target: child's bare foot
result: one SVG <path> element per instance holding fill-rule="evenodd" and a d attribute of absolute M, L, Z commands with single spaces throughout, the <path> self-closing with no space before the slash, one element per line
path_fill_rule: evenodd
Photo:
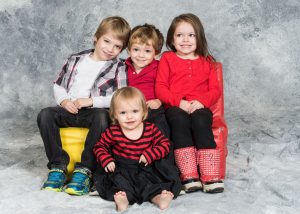
<path fill-rule="evenodd" d="M 115 192 L 114 199 L 116 206 L 116 210 L 120 212 L 124 211 L 128 208 L 129 202 L 127 198 L 126 193 L 122 191 L 120 191 L 116 193 Z"/>
<path fill-rule="evenodd" d="M 173 199 L 174 196 L 172 192 L 165 190 L 164 190 L 160 193 L 162 194 L 156 195 L 156 196 L 152 198 L 152 202 L 158 206 L 161 210 L 167 209 L 168 208 L 170 204 Z"/>

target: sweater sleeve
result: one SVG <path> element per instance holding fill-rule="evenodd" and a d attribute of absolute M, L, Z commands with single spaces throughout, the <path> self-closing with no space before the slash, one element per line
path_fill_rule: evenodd
<path fill-rule="evenodd" d="M 152 124 L 153 128 L 153 141 L 152 146 L 147 149 L 142 153 L 145 157 L 149 165 L 150 164 L 154 161 L 165 157 L 169 152 L 170 150 L 170 142 L 154 124 Z"/>
<path fill-rule="evenodd" d="M 119 89 L 123 87 L 126 87 L 127 85 L 127 72 L 126 68 L 125 63 L 121 62 L 123 63 L 119 63 L 118 68 L 116 72 L 115 80 L 116 84 L 116 88 Z"/>
<path fill-rule="evenodd" d="M 120 89 L 121 88 L 127 86 L 127 76 L 126 67 L 124 63 L 123 62 L 119 62 L 115 72 L 115 76 L 113 80 L 114 84 L 114 90 Z M 108 94 L 105 96 L 94 96 L 92 97 L 93 101 L 93 108 L 109 108 L 113 94 L 112 92 L 112 94 Z"/>
<path fill-rule="evenodd" d="M 67 92 L 66 89 L 61 86 L 60 86 L 55 83 L 53 86 L 54 96 L 55 100 L 58 106 L 59 105 L 60 105 L 62 101 L 66 99 L 70 99 L 70 97 Z"/>
<path fill-rule="evenodd" d="M 112 99 L 112 94 L 105 96 L 98 96 L 92 97 L 93 103 L 93 108 L 108 108 L 110 107 L 111 97 Z"/>
<path fill-rule="evenodd" d="M 60 86 L 64 83 L 63 82 L 66 72 L 67 74 L 68 65 L 69 67 L 69 62 L 71 58 L 71 55 L 65 62 L 65 63 L 61 69 L 61 70 L 58 75 L 55 81 L 53 82 L 56 84 Z"/>
<path fill-rule="evenodd" d="M 213 64 L 211 64 L 210 67 L 210 72 L 208 82 L 208 92 L 204 93 L 203 93 L 197 97 L 198 102 L 199 101 L 207 108 L 211 107 L 212 105 L 216 103 L 221 94 L 221 93 L 218 80 L 217 77 L 217 73 Z"/>
<path fill-rule="evenodd" d="M 156 79 L 156 83 L 155 90 L 157 98 L 161 100 L 164 103 L 168 105 L 175 106 L 179 106 L 180 102 L 183 97 L 176 95 L 173 94 L 170 90 L 170 85 L 169 81 L 170 77 L 170 73 L 171 71 L 169 63 L 165 55 L 163 55 L 160 61 L 159 65 Z"/>
<path fill-rule="evenodd" d="M 101 137 L 98 141 L 94 146 L 93 151 L 95 155 L 97 162 L 104 168 L 105 168 L 107 164 L 114 161 L 114 159 L 111 155 L 110 153 L 110 149 L 113 145 L 114 143 L 111 130 L 110 129 L 108 127 L 104 133 L 102 133 Z"/>

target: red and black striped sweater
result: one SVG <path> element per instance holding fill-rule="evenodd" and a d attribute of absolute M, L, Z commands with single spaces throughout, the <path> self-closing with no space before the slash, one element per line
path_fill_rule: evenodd
<path fill-rule="evenodd" d="M 113 125 L 106 129 L 106 131 L 102 134 L 100 139 L 95 145 L 93 149 L 95 155 L 98 162 L 104 169 L 108 163 L 114 161 L 113 157 L 109 151 L 116 155 L 138 161 L 141 155 L 143 154 L 149 164 L 156 160 L 163 158 L 169 153 L 170 149 L 170 142 L 153 123 L 144 122 L 144 129 L 142 134 L 140 138 L 136 140 L 132 140 L 127 138 L 122 131 L 119 125 Z"/>

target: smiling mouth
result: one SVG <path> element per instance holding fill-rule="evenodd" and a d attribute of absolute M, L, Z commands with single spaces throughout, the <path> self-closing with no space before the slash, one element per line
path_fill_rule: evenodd
<path fill-rule="evenodd" d="M 104 51 L 102 52 L 107 56 L 112 57 L 113 55 Z"/>
<path fill-rule="evenodd" d="M 137 62 L 143 63 L 147 60 L 137 60 Z"/>
<path fill-rule="evenodd" d="M 135 123 L 135 121 L 128 121 L 130 122 L 127 122 L 125 123 L 130 125 Z"/>
<path fill-rule="evenodd" d="M 181 45 L 182 48 L 190 48 L 192 46 L 190 45 Z"/>

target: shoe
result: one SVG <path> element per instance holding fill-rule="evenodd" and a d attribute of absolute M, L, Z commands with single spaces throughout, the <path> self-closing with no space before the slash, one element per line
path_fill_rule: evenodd
<path fill-rule="evenodd" d="M 224 185 L 223 181 L 214 181 L 212 182 L 207 182 L 203 183 L 203 192 L 210 193 L 220 193 L 224 191 Z"/>
<path fill-rule="evenodd" d="M 179 196 L 187 194 L 186 193 L 182 188 L 181 190 L 179 194 Z"/>
<path fill-rule="evenodd" d="M 99 196 L 99 194 L 97 190 L 96 191 L 96 187 L 94 183 L 90 189 L 90 191 L 88 195 L 91 196 Z"/>
<path fill-rule="evenodd" d="M 51 169 L 48 175 L 48 179 L 47 180 L 43 185 L 41 189 L 44 190 L 49 190 L 57 192 L 61 192 L 66 179 L 66 176 L 63 170 L 55 168 L 54 168 L 52 169 Z"/>
<path fill-rule="evenodd" d="M 67 185 L 64 191 L 65 192 L 71 195 L 75 195 L 79 196 L 84 195 L 89 193 L 91 185 L 91 179 L 92 177 L 91 172 L 89 169 L 85 168 L 77 168 L 79 169 L 75 169 L 73 173 L 71 182 L 68 184 Z"/>
<path fill-rule="evenodd" d="M 185 181 L 181 184 L 183 184 L 183 189 L 186 193 L 193 192 L 199 190 L 203 189 L 202 188 L 202 184 L 199 180 L 195 179 L 191 179 L 186 181 Z"/>

